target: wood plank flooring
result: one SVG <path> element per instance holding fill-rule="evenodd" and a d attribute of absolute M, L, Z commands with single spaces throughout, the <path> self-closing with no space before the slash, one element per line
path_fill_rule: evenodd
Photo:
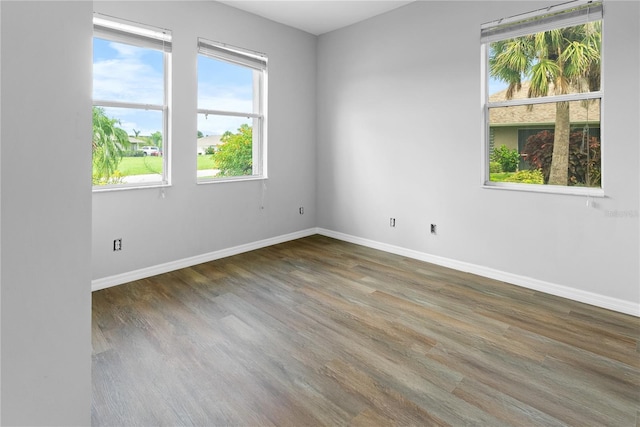
<path fill-rule="evenodd" d="M 464 273 L 320 236 L 312 236 L 93 293 L 93 425 L 143 426 L 154 425 L 241 426 L 375 426 L 400 425 L 441 426 L 640 426 L 640 319 Z"/>

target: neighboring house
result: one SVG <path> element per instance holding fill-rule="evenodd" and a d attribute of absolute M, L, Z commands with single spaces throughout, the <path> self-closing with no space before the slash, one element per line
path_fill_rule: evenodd
<path fill-rule="evenodd" d="M 528 137 L 543 130 L 554 131 L 556 106 L 554 102 L 529 106 L 518 106 L 494 108 L 490 112 L 490 140 L 494 148 L 504 145 L 512 149 L 517 149 L 520 153 L 526 143 Z M 590 134 L 600 139 L 600 105 L 596 102 L 590 102 L 587 109 L 579 100 L 571 103 L 570 110 L 571 130 L 583 129 L 587 124 L 590 130 Z M 523 82 L 521 90 L 514 93 L 513 99 L 526 99 L 529 88 L 529 82 Z M 490 96 L 489 101 L 506 101 L 506 89 Z"/>
<path fill-rule="evenodd" d="M 131 151 L 137 151 L 144 145 L 148 145 L 148 142 L 146 141 L 141 140 L 133 136 L 129 136 L 130 148 Z"/>
<path fill-rule="evenodd" d="M 221 144 L 220 140 L 222 135 L 211 135 L 197 139 L 197 151 L 198 155 L 205 154 L 207 149 L 210 147 L 214 147 L 215 150 Z"/>

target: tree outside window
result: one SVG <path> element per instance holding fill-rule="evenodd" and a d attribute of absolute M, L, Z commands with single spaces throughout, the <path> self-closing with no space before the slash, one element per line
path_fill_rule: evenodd
<path fill-rule="evenodd" d="M 495 37 L 487 44 L 488 62 L 488 77 L 487 124 L 494 144 L 486 155 L 491 159 L 490 181 L 525 182 L 517 179 L 519 173 L 538 171 L 543 183 L 556 186 L 576 186 L 601 187 L 600 142 L 601 69 L 602 20 L 588 21 L 577 25 L 552 28 L 508 38 Z M 496 152 L 499 147 L 504 153 L 516 151 L 521 158 L 516 172 L 498 171 Z M 579 7 L 563 12 L 574 14 L 582 11 Z"/>

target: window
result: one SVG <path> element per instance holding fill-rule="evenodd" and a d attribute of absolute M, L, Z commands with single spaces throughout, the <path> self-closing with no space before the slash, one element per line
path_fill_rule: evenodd
<path fill-rule="evenodd" d="M 489 23 L 482 26 L 481 35 L 485 72 L 484 92 L 485 148 L 484 153 L 485 185 L 490 186 L 532 189 L 572 193 L 591 192 L 602 187 L 601 143 L 601 108 L 603 95 L 601 79 L 602 2 L 574 1 L 542 10 Z"/>
<path fill-rule="evenodd" d="M 266 96 L 266 78 L 267 60 L 264 55 L 217 43 L 198 39 L 198 82 L 197 137 L 196 152 L 198 169 L 197 174 L 197 182 L 215 182 L 227 179 L 265 178 L 266 174 L 265 136 L 266 132 L 265 114 Z"/>
<path fill-rule="evenodd" d="M 168 184 L 168 80 L 171 46 L 171 35 L 169 31 L 140 25 L 95 14 L 94 19 L 93 60 L 93 189 L 124 188 Z"/>

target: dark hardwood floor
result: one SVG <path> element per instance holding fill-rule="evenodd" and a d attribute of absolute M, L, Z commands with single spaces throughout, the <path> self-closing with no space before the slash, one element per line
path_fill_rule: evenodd
<path fill-rule="evenodd" d="M 499 282 L 324 237 L 312 236 L 93 293 L 93 394 L 92 421 L 94 425 L 304 426 L 465 425 L 488 426 L 640 426 L 640 319 Z"/>

